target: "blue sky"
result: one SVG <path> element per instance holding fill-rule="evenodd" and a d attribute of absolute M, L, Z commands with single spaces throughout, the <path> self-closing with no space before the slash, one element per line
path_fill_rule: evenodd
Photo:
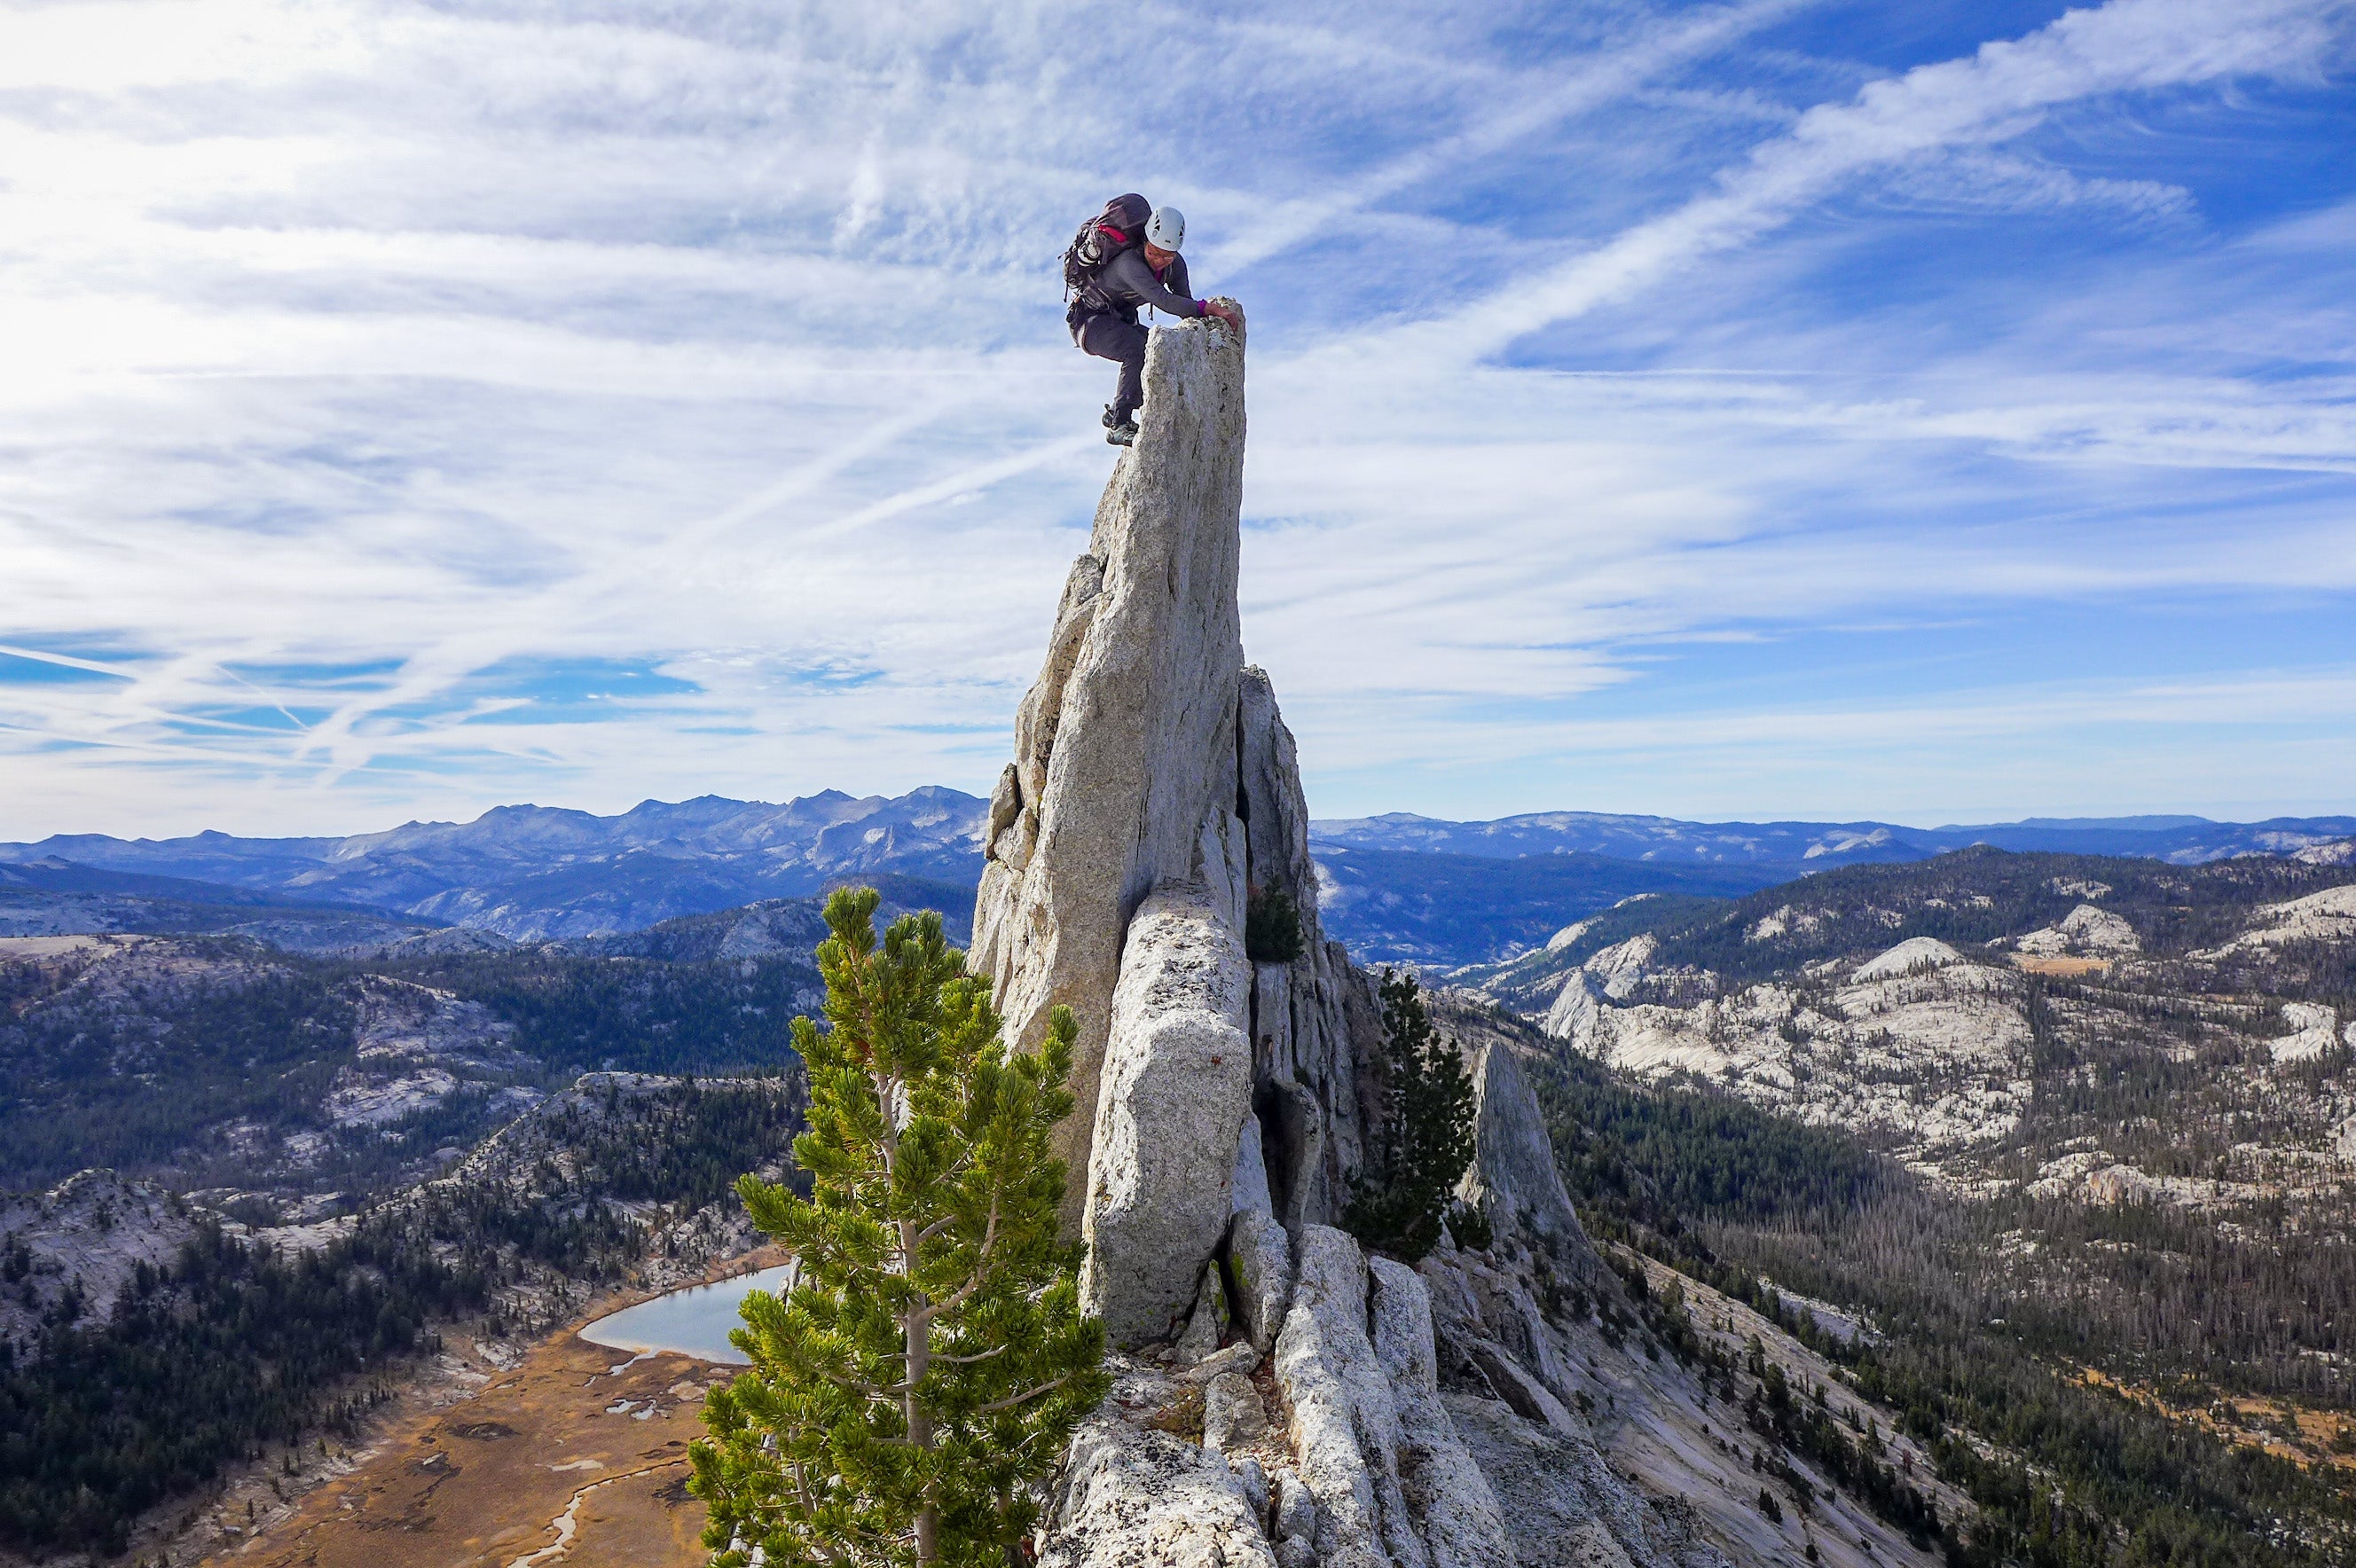
<path fill-rule="evenodd" d="M 1062 336 L 1055 258 L 1080 214 L 1129 187 L 1187 210 L 1193 273 L 1252 315 L 1244 627 L 1299 736 L 1314 811 L 1481 816 L 1546 808 L 1925 822 L 2177 810 L 2234 817 L 2356 809 L 2356 8 L 2327 0 L 1526 6 L 526 5 L 139 0 L 0 8 L 0 834 L 352 831 L 522 800 L 611 811 L 642 799 L 988 785 L 1111 458 L 1095 426 L 1111 376 Z"/>

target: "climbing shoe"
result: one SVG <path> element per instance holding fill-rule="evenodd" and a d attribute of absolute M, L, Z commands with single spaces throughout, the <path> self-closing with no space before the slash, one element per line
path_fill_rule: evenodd
<path fill-rule="evenodd" d="M 1108 443 L 1124 447 L 1133 445 L 1139 434 L 1139 428 L 1135 423 L 1126 421 L 1108 428 L 1106 438 Z"/>

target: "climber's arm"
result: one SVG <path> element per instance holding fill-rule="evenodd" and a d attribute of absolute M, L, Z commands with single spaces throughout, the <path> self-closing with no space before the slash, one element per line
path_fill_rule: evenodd
<path fill-rule="evenodd" d="M 1108 271 L 1120 288 L 1142 304 L 1171 315 L 1190 319 L 1211 314 L 1204 303 L 1191 298 L 1183 291 L 1188 286 L 1182 258 L 1173 260 L 1167 272 L 1171 287 L 1156 277 L 1140 252 L 1132 250 L 1118 257 Z"/>

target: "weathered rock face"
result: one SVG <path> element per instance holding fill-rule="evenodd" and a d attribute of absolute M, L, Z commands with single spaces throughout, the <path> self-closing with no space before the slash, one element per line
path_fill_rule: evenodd
<path fill-rule="evenodd" d="M 1376 1258 L 1368 1264 L 1374 1289 L 1370 1316 L 1373 1342 L 1387 1380 L 1399 1436 L 1397 1458 L 1405 1499 L 1434 1568 L 1511 1568 L 1516 1560 L 1495 1494 L 1466 1448 L 1439 1392 L 1433 1318 L 1427 1286 L 1415 1272 L 1392 1259 Z"/>
<path fill-rule="evenodd" d="M 1300 955 L 1288 963 L 1256 965 L 1254 1010 L 1255 1105 L 1268 1157 L 1272 1211 L 1290 1228 L 1335 1221 L 1348 1202 L 1348 1179 L 1363 1158 L 1362 1129 L 1369 1123 L 1368 1083 L 1361 1067 L 1380 1034 L 1380 1012 L 1370 980 L 1352 965 L 1341 944 L 1325 940 L 1318 915 L 1316 874 L 1308 851 L 1308 818 L 1293 738 L 1282 720 L 1269 676 L 1256 667 L 1242 671 L 1238 707 L 1239 782 L 1251 885 L 1262 898 L 1284 898 L 1299 912 Z"/>
<path fill-rule="evenodd" d="M 198 1229 L 200 1216 L 163 1186 L 123 1179 L 112 1170 L 88 1168 L 41 1194 L 0 1194 L 0 1244 L 16 1254 L 25 1271 L 0 1297 L 0 1341 L 14 1358 L 29 1362 L 43 1350 L 43 1323 L 68 1297 L 80 1296 L 83 1321 L 105 1322 L 141 1264 L 166 1270 Z"/>
<path fill-rule="evenodd" d="M 1012 1039 L 1034 1042 L 1053 1005 L 1070 1005 L 1079 1024 L 1074 1086 L 1080 1104 L 1058 1147 L 1073 1174 L 1066 1221 L 1074 1232 L 1183 1240 L 1150 1267 L 1144 1251 L 1100 1253 L 1090 1297 L 1123 1344 L 1158 1336 L 1188 1299 L 1178 1282 L 1216 1249 L 1227 1206 L 1266 1211 L 1290 1226 L 1337 1218 L 1360 1157 L 1365 1055 L 1380 1027 L 1370 984 L 1322 933 L 1295 751 L 1265 673 L 1243 666 L 1237 591 L 1244 419 L 1242 349 L 1224 326 L 1205 320 L 1157 330 L 1149 351 L 1141 438 L 1115 464 L 1090 544 L 1069 575 L 1043 669 L 1018 712 L 1015 753 L 992 797 L 970 965 L 991 979 Z M 1301 923 L 1297 957 L 1251 965 L 1238 987 L 1207 958 L 1221 931 L 1239 955 L 1248 901 L 1254 896 L 1289 900 Z M 1141 1177 L 1136 1127 L 1179 1106 L 1192 1147 L 1164 1179 Z M 1189 900 L 1185 960 L 1153 956 L 1178 928 L 1143 907 L 1161 891 Z M 1157 1019 L 1222 1011 L 1240 1030 L 1231 1051 L 1197 1029 L 1165 1030 Z M 1192 965 L 1218 997 L 1181 1002 L 1179 969 Z M 1253 1125 L 1247 1138 L 1230 1089 L 1242 1083 Z M 1216 1152 L 1237 1171 L 1196 1172 Z M 1194 1079 L 1219 1058 L 1213 1087 Z"/>
<path fill-rule="evenodd" d="M 1151 893 L 1131 922 L 1114 997 L 1087 1177 L 1083 1231 L 1088 1252 L 1080 1286 L 1088 1310 L 1104 1318 L 1114 1343 L 1130 1346 L 1167 1338 L 1185 1318 L 1205 1268 L 1227 1230 L 1237 1143 L 1250 1098 L 1249 968 L 1226 901 L 1189 885 Z"/>
<path fill-rule="evenodd" d="M 1139 1416 L 1170 1403 L 1178 1387 L 1146 1366 L 1117 1361 L 1115 1392 L 1075 1436 L 1049 1507 L 1039 1563 L 1044 1568 L 1276 1568 L 1278 1560 L 1245 1485 L 1223 1456 L 1181 1434 L 1144 1424 Z"/>
<path fill-rule="evenodd" d="M 1501 1234 L 1528 1233 L 1529 1240 L 1582 1274 L 1590 1273 L 1594 1253 L 1560 1178 L 1541 1110 L 1505 1040 L 1493 1033 L 1462 1028 L 1466 1013 L 1484 1004 L 1462 993 L 1440 992 L 1430 999 L 1434 1019 L 1462 1053 L 1479 1097 L 1475 1162 L 1459 1186 L 1460 1198 L 1483 1210 Z"/>
<path fill-rule="evenodd" d="M 1018 712 L 1015 757 L 993 795 L 970 963 L 991 980 L 1012 1038 L 1034 1043 L 1054 1004 L 1070 1005 L 1079 1024 L 1074 1087 L 1080 1099 L 1061 1150 L 1075 1174 L 1087 1169 L 1111 1008 L 1129 920 L 1155 887 L 1185 881 L 1239 894 L 1244 868 L 1235 817 L 1237 681 L 1243 664 L 1237 596 L 1244 427 L 1242 348 L 1218 323 L 1198 321 L 1155 332 L 1149 353 L 1141 440 L 1121 456 L 1099 507 L 1088 552 L 1072 569 L 1044 670 Z M 1067 1216 L 1076 1229 L 1084 1189 L 1076 1181 Z"/>
<path fill-rule="evenodd" d="M 1481 1097 L 1477 1158 L 1463 1189 L 1498 1221 L 1498 1255 L 1448 1253 L 1418 1270 L 1363 1252 L 1337 1228 L 1377 1112 L 1372 1072 L 1382 1033 L 1376 986 L 1322 930 L 1295 748 L 1265 672 L 1244 666 L 1236 599 L 1243 420 L 1241 347 L 1222 326 L 1191 322 L 1153 335 L 1140 443 L 1116 463 L 1087 554 L 1072 569 L 1041 675 L 1020 709 L 1015 752 L 992 801 L 971 964 L 992 981 L 1012 1035 L 1034 1041 L 1053 1004 L 1070 1005 L 1080 1023 L 1076 1112 L 1061 1147 L 1074 1177 L 1068 1222 L 1087 1243 L 1082 1295 L 1116 1345 L 1117 1390 L 1075 1438 L 1047 1509 L 1038 1558 L 1055 1568 L 1255 1563 L 1398 1568 L 1502 1568 L 1560 1561 L 1700 1567 L 1711 1554 L 1665 1550 L 1642 1498 L 1604 1464 L 1577 1413 L 1568 1340 L 1545 1328 L 1537 1291 L 1559 1295 L 1566 1277 L 1614 1293 L 1562 1189 L 1538 1107 L 1507 1046 L 1484 1039 L 1464 1048 Z M 1494 1455 L 1516 1491 L 1510 1509 L 1483 1467 Z M 1554 1484 L 1534 1479 L 1547 1463 L 1569 1469 Z"/>
<path fill-rule="evenodd" d="M 1301 1235 L 1299 1285 L 1276 1349 L 1276 1376 L 1289 1409 L 1300 1474 L 1319 1505 L 1318 1561 L 1378 1568 L 1395 1559 L 1420 1562 L 1397 1467 L 1398 1431 L 1386 1381 L 1367 1335 L 1368 1272 L 1355 1242 L 1340 1231 L 1312 1225 Z"/>

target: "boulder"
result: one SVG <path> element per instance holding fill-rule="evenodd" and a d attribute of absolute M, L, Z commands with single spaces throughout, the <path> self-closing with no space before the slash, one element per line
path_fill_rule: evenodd
<path fill-rule="evenodd" d="M 1406 1499 L 1394 1465 L 1398 1435 L 1387 1382 L 1367 1334 L 1367 1272 L 1357 1244 L 1345 1232 L 1310 1225 L 1299 1238 L 1301 1258 L 1294 1301 L 1276 1346 L 1276 1379 L 1290 1412 L 1290 1435 L 1300 1474 L 1318 1504 L 1317 1561 L 1347 1568 L 1424 1568 L 1427 1559 L 1408 1523 Z"/>
<path fill-rule="evenodd" d="M 1261 1359 L 1260 1353 L 1245 1341 L 1238 1341 L 1209 1355 L 1199 1361 L 1173 1374 L 1177 1383 L 1205 1385 L 1217 1377 L 1230 1373 L 1248 1376 L 1255 1371 Z"/>
<path fill-rule="evenodd" d="M 1317 1562 L 1315 1542 L 1319 1522 L 1319 1510 L 1313 1493 L 1298 1476 L 1288 1472 L 1272 1483 L 1276 1551 L 1283 1568 L 1297 1568 Z"/>
<path fill-rule="evenodd" d="M 1292 1296 L 1293 1274 L 1289 1239 L 1284 1228 L 1265 1212 L 1245 1211 L 1235 1214 L 1228 1235 L 1226 1263 L 1231 1302 L 1237 1319 L 1253 1345 L 1264 1353 L 1273 1346 Z"/>
<path fill-rule="evenodd" d="M 1268 1177 L 1261 1129 L 1256 1115 L 1246 1117 L 1240 1129 L 1233 1173 L 1230 1183 L 1230 1205 L 1232 1212 L 1274 1213 L 1273 1200 Z M 1253 983 L 1258 997 L 1258 976 Z"/>
<path fill-rule="evenodd" d="M 1257 1456 L 1247 1454 L 1229 1457 L 1230 1470 L 1235 1483 L 1241 1491 L 1253 1518 L 1266 1528 L 1271 1499 L 1271 1481 L 1267 1472 Z"/>
<path fill-rule="evenodd" d="M 1075 1435 L 1043 1520 L 1038 1562 L 1042 1568 L 1276 1568 L 1278 1560 L 1248 1488 L 1219 1454 L 1176 1435 L 1132 1421 L 1129 1413 L 1162 1405 L 1170 1391 L 1166 1382 L 1133 1368 L 1119 1382 L 1114 1394 Z"/>
<path fill-rule="evenodd" d="M 1083 1233 L 1088 1250 L 1080 1285 L 1087 1309 L 1104 1318 L 1111 1342 L 1126 1348 L 1171 1337 L 1190 1310 L 1205 1267 L 1227 1231 L 1235 1153 L 1250 1097 L 1249 975 L 1237 930 L 1210 895 L 1197 887 L 1176 887 L 1150 896 L 1132 921 L 1113 1002 L 1087 1173 Z"/>
<path fill-rule="evenodd" d="M 1205 1265 L 1184 1331 L 1175 1346 L 1177 1360 L 1185 1366 L 1197 1366 L 1208 1360 L 1221 1349 L 1230 1320 L 1221 1271 L 1215 1261 Z"/>
<path fill-rule="evenodd" d="M 1156 329 L 1148 350 L 1141 439 L 1119 457 L 1098 512 L 1087 554 L 1072 571 L 1041 674 L 1018 712 L 1015 759 L 993 795 L 969 966 L 991 981 L 1012 1040 L 1034 1044 L 1054 1004 L 1070 1005 L 1079 1023 L 1073 1084 L 1080 1107 L 1059 1131 L 1058 1150 L 1075 1173 L 1087 1168 L 1124 942 L 1133 913 L 1156 887 L 1182 881 L 1240 890 L 1242 835 L 1236 831 L 1236 687 L 1243 666 L 1237 591 L 1244 429 L 1243 355 L 1239 338 L 1213 318 Z M 1075 1183 L 1066 1221 L 1077 1230 L 1085 1189 Z M 1205 863 L 1211 846 L 1223 864 Z"/>
<path fill-rule="evenodd" d="M 1378 1256 L 1368 1264 L 1373 1285 L 1370 1321 L 1376 1355 L 1388 1381 L 1400 1438 L 1397 1463 L 1407 1504 L 1434 1568 L 1515 1568 L 1515 1560 L 1495 1496 L 1462 1441 L 1440 1395 L 1430 1303 L 1423 1280 L 1403 1264 Z"/>
<path fill-rule="evenodd" d="M 1205 1446 L 1230 1456 L 1265 1438 L 1268 1429 L 1267 1413 L 1258 1391 L 1248 1376 L 1228 1371 L 1212 1379 L 1205 1387 Z"/>

